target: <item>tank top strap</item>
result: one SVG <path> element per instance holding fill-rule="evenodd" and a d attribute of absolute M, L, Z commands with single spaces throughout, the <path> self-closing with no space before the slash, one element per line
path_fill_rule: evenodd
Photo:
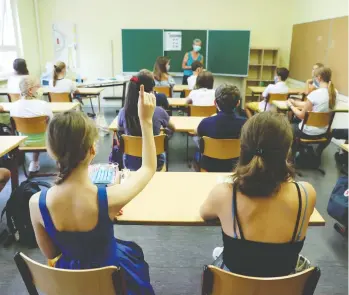
<path fill-rule="evenodd" d="M 56 230 L 54 226 L 53 222 L 46 204 L 46 199 L 48 188 L 43 188 L 41 191 L 39 199 L 39 207 L 44 223 L 45 228 L 49 234 L 51 233 L 53 234 Z"/>
<path fill-rule="evenodd" d="M 188 53 L 188 62 L 191 61 L 193 61 L 193 58 L 190 50 Z"/>
<path fill-rule="evenodd" d="M 237 182 L 235 182 L 233 186 L 233 214 L 234 232 L 234 238 L 238 238 L 236 232 L 236 223 L 239 230 L 240 236 L 241 239 L 244 240 L 244 235 L 241 226 L 238 216 L 237 207 Z"/>
<path fill-rule="evenodd" d="M 299 203 L 297 217 L 295 226 L 294 231 L 292 237 L 291 243 L 293 243 L 297 241 L 296 237 L 298 230 L 300 219 L 302 211 L 302 201 L 301 192 L 299 186 L 297 182 L 294 182 L 295 185 L 297 190 Z"/>
<path fill-rule="evenodd" d="M 304 213 L 299 230 L 297 237 L 297 240 L 300 240 L 301 235 L 304 224 L 307 211 L 308 203 L 308 193 L 306 189 L 302 183 L 299 183 L 299 184 L 302 188 L 304 190 L 305 196 L 305 200 Z"/>
<path fill-rule="evenodd" d="M 99 185 L 98 187 L 97 185 L 98 191 L 98 197 L 99 215 L 99 223 L 104 222 L 110 223 L 111 222 L 109 216 L 108 203 L 108 199 L 107 195 L 106 186 L 104 185 Z"/>

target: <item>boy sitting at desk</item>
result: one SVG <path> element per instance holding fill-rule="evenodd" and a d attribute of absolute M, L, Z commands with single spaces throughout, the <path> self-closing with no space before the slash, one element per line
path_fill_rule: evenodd
<path fill-rule="evenodd" d="M 203 69 L 203 66 L 201 62 L 199 61 L 194 61 L 191 66 L 193 73 L 194 74 L 190 76 L 187 81 L 188 81 L 188 86 L 190 90 L 193 90 L 196 84 L 196 81 L 199 74 Z"/>
<path fill-rule="evenodd" d="M 207 137 L 219 139 L 232 139 L 239 138 L 242 127 L 247 119 L 239 116 L 236 112 L 236 108 L 239 106 L 241 97 L 239 89 L 235 86 L 228 84 L 222 84 L 215 92 L 215 104 L 218 110 L 217 115 L 203 119 L 199 125 L 196 132 L 199 137 L 207 136 Z M 201 160 L 201 168 L 202 168 L 209 172 L 230 172 L 233 170 L 233 166 L 236 159 L 220 160 L 222 159 L 215 159 L 203 156 Z M 195 156 L 196 163 L 199 161 L 199 152 L 197 152 Z"/>
<path fill-rule="evenodd" d="M 276 68 L 275 73 L 274 80 L 275 84 L 272 84 L 268 85 L 262 94 L 262 98 L 263 100 L 259 102 L 251 102 L 246 104 L 246 114 L 248 118 L 252 117 L 253 114 L 257 112 L 263 112 L 264 110 L 269 111 L 270 109 L 270 105 L 267 101 L 269 94 L 284 94 L 288 93 L 289 89 L 285 82 L 288 77 L 289 73 L 288 69 L 284 68 Z"/>

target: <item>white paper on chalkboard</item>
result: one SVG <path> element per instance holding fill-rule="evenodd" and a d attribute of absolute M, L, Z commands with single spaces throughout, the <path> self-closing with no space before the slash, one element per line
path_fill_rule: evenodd
<path fill-rule="evenodd" d="M 164 39 L 163 37 L 164 43 L 164 51 L 181 51 L 182 47 L 182 32 L 179 31 L 175 32 L 171 31 L 173 32 L 164 32 Z"/>

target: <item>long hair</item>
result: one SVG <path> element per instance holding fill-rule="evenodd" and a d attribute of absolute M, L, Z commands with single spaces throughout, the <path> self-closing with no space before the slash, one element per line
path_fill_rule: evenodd
<path fill-rule="evenodd" d="M 53 84 L 54 88 L 56 85 L 57 79 L 58 81 L 58 76 L 66 67 L 65 63 L 60 61 L 58 61 L 54 66 L 53 80 Z"/>
<path fill-rule="evenodd" d="M 329 103 L 329 107 L 330 109 L 334 109 L 336 103 L 336 99 L 337 93 L 336 95 L 335 87 L 331 79 L 332 75 L 332 71 L 330 68 L 326 67 L 319 67 L 314 71 L 314 75 L 315 77 L 320 76 L 321 80 L 324 82 L 328 83 Z"/>
<path fill-rule="evenodd" d="M 154 65 L 154 69 L 153 71 L 155 80 L 160 81 L 162 81 L 162 78 L 165 76 L 163 75 L 168 75 L 168 72 L 166 67 L 167 63 L 171 60 L 167 57 L 165 56 L 161 56 L 157 58 L 155 63 Z"/>
<path fill-rule="evenodd" d="M 125 112 L 125 116 L 126 126 L 129 133 L 133 136 L 140 136 L 142 135 L 140 123 L 138 113 L 138 101 L 139 97 L 140 85 L 144 84 L 144 91 L 149 93 L 152 92 L 155 85 L 154 80 L 153 74 L 149 71 L 144 69 L 139 72 L 134 78 L 133 76 L 129 83 L 124 108 Z"/>
<path fill-rule="evenodd" d="M 14 60 L 13 64 L 13 68 L 15 71 L 17 75 L 29 75 L 29 71 L 28 71 L 25 59 L 19 58 L 18 58 Z"/>
<path fill-rule="evenodd" d="M 88 151 L 98 139 L 98 131 L 95 123 L 82 112 L 71 111 L 58 114 L 50 121 L 47 133 L 47 141 L 49 148 L 57 162 L 59 167 L 59 174 L 55 184 L 62 184 L 72 172 L 86 157 Z"/>
<path fill-rule="evenodd" d="M 281 184 L 289 179 L 294 177 L 294 171 L 288 160 L 289 153 L 293 138 L 292 128 L 285 115 L 269 112 L 264 112 L 254 116 L 246 122 L 242 129 L 241 136 L 241 152 L 238 165 L 233 176 L 238 185 L 238 189 L 245 195 L 253 197 L 258 196 L 263 197 L 267 197 L 278 191 Z"/>

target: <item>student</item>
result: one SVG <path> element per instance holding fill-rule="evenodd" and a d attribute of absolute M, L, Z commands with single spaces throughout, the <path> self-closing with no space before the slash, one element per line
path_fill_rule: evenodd
<path fill-rule="evenodd" d="M 270 107 L 269 103 L 267 103 L 267 99 L 270 93 L 271 94 L 284 94 L 288 93 L 289 89 L 285 82 L 287 80 L 289 73 L 288 69 L 284 68 L 276 68 L 275 73 L 274 80 L 275 84 L 271 84 L 267 86 L 262 95 L 263 100 L 259 102 L 251 102 L 246 104 L 246 113 L 248 118 L 252 117 L 253 113 L 258 112 L 256 111 L 263 112 L 265 109 L 265 105 L 267 104 L 266 110 L 269 111 Z"/>
<path fill-rule="evenodd" d="M 214 105 L 215 97 L 215 91 L 213 88 L 214 83 L 214 79 L 212 73 L 208 71 L 203 71 L 198 75 L 195 87 L 195 89 L 191 91 L 189 95 L 186 100 L 188 105 L 189 104 L 190 104 L 198 106 L 212 106 Z"/>
<path fill-rule="evenodd" d="M 297 183 L 293 181 L 294 171 L 287 161 L 292 141 L 292 129 L 285 115 L 269 112 L 257 114 L 248 120 L 242 129 L 241 138 L 241 152 L 238 165 L 232 176 L 225 182 L 215 186 L 201 207 L 200 212 L 202 219 L 207 220 L 219 218 L 221 223 L 224 249 L 218 247 L 214 251 L 215 265 L 231 272 L 246 276 L 265 277 L 277 277 L 289 275 L 295 271 L 300 251 L 302 250 L 310 218 L 315 206 L 316 194 L 314 189 L 309 183 L 303 182 Z"/>
<path fill-rule="evenodd" d="M 199 125 L 196 132 L 199 137 L 208 136 L 206 137 L 221 139 L 230 139 L 239 138 L 242 127 L 247 119 L 239 116 L 235 112 L 236 108 L 239 106 L 241 97 L 239 89 L 235 86 L 227 84 L 224 84 L 217 88 L 215 95 L 215 103 L 218 110 L 217 115 L 203 119 Z M 202 168 L 209 172 L 231 172 L 233 168 L 233 165 L 236 159 L 226 160 L 222 160 L 203 157 L 201 167 Z"/>
<path fill-rule="evenodd" d="M 169 58 L 164 56 L 161 56 L 156 59 L 156 61 L 154 65 L 154 76 L 155 86 L 167 86 L 171 87 L 175 85 L 175 82 L 173 78 L 168 72 L 170 69 L 170 62 Z"/>
<path fill-rule="evenodd" d="M 13 64 L 14 74 L 12 75 L 8 78 L 7 87 L 8 88 L 10 93 L 16 94 L 20 94 L 19 84 L 21 80 L 29 75 L 29 72 L 27 68 L 26 62 L 23 58 L 19 58 L 14 60 Z"/>
<path fill-rule="evenodd" d="M 182 84 L 187 86 L 188 82 L 188 78 L 193 75 L 193 71 L 191 67 L 191 66 L 194 61 L 198 61 L 204 64 L 204 59 L 203 55 L 199 53 L 201 49 L 202 43 L 203 42 L 199 39 L 194 39 L 193 42 L 193 50 L 190 51 L 186 53 L 183 59 L 182 63 L 183 75 L 183 79 Z"/>
<path fill-rule="evenodd" d="M 332 73 L 331 68 L 321 67 L 314 70 L 314 76 L 316 80 L 319 85 L 319 88 L 311 92 L 307 97 L 307 101 L 298 101 L 291 99 L 288 100 L 288 102 L 290 109 L 299 120 L 304 120 L 306 112 L 312 111 L 313 112 L 328 112 L 334 109 L 336 102 L 336 91 L 333 82 L 331 81 Z M 317 127 L 304 125 L 303 132 L 300 131 L 303 121 L 292 124 L 293 126 L 294 138 L 315 139 L 323 137 L 327 130 L 327 127 Z M 293 153 L 296 152 L 295 148 L 296 142 L 294 142 Z"/>
<path fill-rule="evenodd" d="M 74 82 L 70 79 L 65 78 L 66 74 L 66 66 L 64 62 L 62 62 L 58 61 L 54 66 L 53 78 L 54 79 L 49 81 L 50 92 L 59 93 L 70 93 L 73 97 L 74 93 L 78 92 L 75 82 Z"/>
<path fill-rule="evenodd" d="M 305 92 L 306 96 L 308 94 L 314 90 L 318 89 L 320 86 L 317 81 L 314 75 L 316 69 L 325 66 L 321 63 L 316 63 L 313 65 L 312 72 L 312 78 L 307 80 L 306 82 L 306 86 L 304 94 Z"/>
<path fill-rule="evenodd" d="M 192 72 L 193 70 L 193 75 L 191 75 L 188 79 L 188 85 L 190 90 L 193 90 L 196 84 L 197 77 L 202 70 L 203 70 L 203 66 L 201 62 L 197 61 L 194 61 L 191 66 Z"/>
<path fill-rule="evenodd" d="M 30 118 L 44 116 L 48 116 L 50 120 L 54 116 L 48 103 L 45 101 L 37 99 L 38 97 L 37 90 L 40 88 L 39 81 L 35 78 L 29 76 L 22 79 L 19 85 L 21 92 L 21 98 L 17 101 L 12 103 L 10 111 L 10 116 L 13 117 Z M 21 134 L 28 137 L 25 142 L 25 146 L 33 146 L 37 147 L 46 146 L 45 133 L 38 134 Z M 40 170 L 39 157 L 39 152 L 33 152 L 33 159 L 30 164 L 28 168 L 29 172 L 37 172 Z"/>
<path fill-rule="evenodd" d="M 140 136 L 142 135 L 137 108 L 139 97 L 140 86 L 144 85 L 145 92 L 152 93 L 154 82 L 152 73 L 147 70 L 143 70 L 138 73 L 138 75 L 131 78 L 128 87 L 128 91 L 126 96 L 125 107 L 121 109 L 118 115 L 117 126 L 118 131 L 123 132 L 127 135 L 136 136 Z M 160 135 L 161 127 L 174 129 L 173 125 L 170 121 L 170 117 L 162 107 L 156 107 L 154 112 L 153 121 L 153 135 Z M 124 166 L 133 171 L 138 170 L 142 163 L 142 158 L 124 155 Z M 166 162 L 166 154 L 164 153 L 157 157 L 157 169 L 158 171 L 162 169 Z"/>
<path fill-rule="evenodd" d="M 48 150 L 52 158 L 59 164 L 59 175 L 55 186 L 35 194 L 30 200 L 30 215 L 37 241 L 41 252 L 49 259 L 55 259 L 49 263 L 59 269 L 86 269 L 110 266 L 117 266 L 123 269 L 126 282 L 127 294 L 132 295 L 140 294 L 153 295 L 154 291 L 150 283 L 148 264 L 145 261 L 142 249 L 134 242 L 123 241 L 115 238 L 114 233 L 113 221 L 121 209 L 143 190 L 155 173 L 156 167 L 155 146 L 152 129 L 152 118 L 155 106 L 154 96 L 146 93 L 142 87 L 138 111 L 143 140 L 142 144 L 143 162 L 141 168 L 121 184 L 115 184 L 107 187 L 94 185 L 88 177 L 88 168 L 91 162 L 96 155 L 96 145 L 98 138 L 98 131 L 94 122 L 81 112 L 68 112 L 57 114 L 48 126 Z"/>

